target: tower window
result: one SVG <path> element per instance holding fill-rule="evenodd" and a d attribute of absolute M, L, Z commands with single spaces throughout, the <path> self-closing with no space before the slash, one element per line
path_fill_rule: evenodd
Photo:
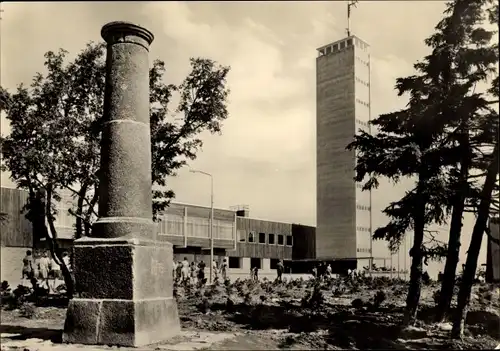
<path fill-rule="evenodd" d="M 348 39 L 347 42 L 347 46 L 352 46 L 353 44 L 353 43 L 352 39 Z"/>

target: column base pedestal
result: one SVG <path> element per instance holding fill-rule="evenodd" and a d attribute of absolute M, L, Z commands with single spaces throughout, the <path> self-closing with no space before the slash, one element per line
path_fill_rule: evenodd
<path fill-rule="evenodd" d="M 98 345 L 114 345 L 135 347 L 158 343 L 179 334 L 180 328 L 177 306 L 174 298 L 167 298 L 140 300 L 86 299 L 77 298 L 70 301 L 67 313 L 63 336 L 63 342 L 68 343 Z"/>
<path fill-rule="evenodd" d="M 176 301 L 173 296 L 172 271 L 172 244 L 123 237 L 114 239 L 86 238 L 76 240 L 74 244 L 76 292 L 79 297 L 71 300 L 68 307 L 62 342 L 80 344 L 129 346 L 135 347 L 158 343 L 167 340 L 180 332 L 180 324 Z"/>

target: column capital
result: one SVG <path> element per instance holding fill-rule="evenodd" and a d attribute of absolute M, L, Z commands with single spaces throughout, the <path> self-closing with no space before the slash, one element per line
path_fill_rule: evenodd
<path fill-rule="evenodd" d="M 148 30 L 138 25 L 129 22 L 119 21 L 115 21 L 106 24 L 102 27 L 101 31 L 101 35 L 104 40 L 109 44 L 113 44 L 119 42 L 127 42 L 126 38 L 131 36 L 138 37 L 146 41 L 148 46 L 152 43 L 154 39 L 154 35 Z"/>

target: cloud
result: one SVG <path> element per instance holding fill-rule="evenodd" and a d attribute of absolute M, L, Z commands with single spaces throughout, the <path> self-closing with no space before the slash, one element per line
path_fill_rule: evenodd
<path fill-rule="evenodd" d="M 235 28 L 223 23 L 212 25 L 193 21 L 191 12 L 186 3 L 168 2 L 150 3 L 144 11 L 148 13 L 153 13 L 163 19 L 161 27 L 164 35 L 178 43 L 182 43 L 184 60 L 188 60 L 186 55 L 200 56 L 214 59 L 222 64 L 231 66 L 231 70 L 228 80 L 232 93 L 230 98 L 233 105 L 244 104 L 248 105 L 262 102 L 270 99 L 275 100 L 303 94 L 303 88 L 301 84 L 286 74 L 283 70 L 283 60 L 278 41 L 270 29 L 245 17 L 239 27 Z"/>

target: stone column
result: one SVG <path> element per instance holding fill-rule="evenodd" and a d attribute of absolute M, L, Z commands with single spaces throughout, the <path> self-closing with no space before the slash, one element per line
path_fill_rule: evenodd
<path fill-rule="evenodd" d="M 153 40 L 153 34 L 142 27 L 124 22 L 110 22 L 102 28 L 101 34 L 107 45 L 106 77 L 101 152 L 101 168 L 99 208 L 99 218 L 94 225 L 91 238 L 83 238 L 75 241 L 75 257 L 74 272 L 79 298 L 72 299 L 69 305 L 64 329 L 63 340 L 70 343 L 130 346 L 140 346 L 160 342 L 178 333 L 180 329 L 177 307 L 173 297 L 172 268 L 172 244 L 156 241 L 156 226 L 152 219 L 151 158 L 151 148 L 149 114 L 149 46 Z"/>

